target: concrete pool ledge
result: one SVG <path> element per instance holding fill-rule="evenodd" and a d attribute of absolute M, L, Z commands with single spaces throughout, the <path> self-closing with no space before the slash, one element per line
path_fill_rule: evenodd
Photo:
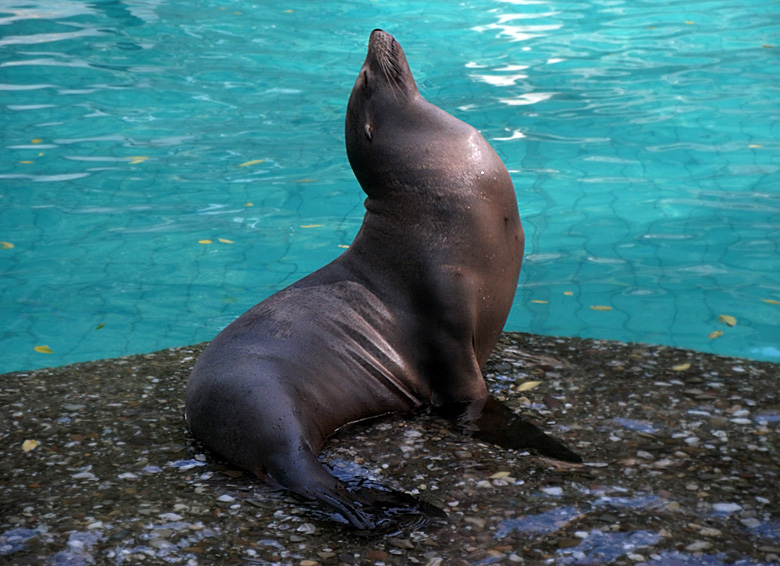
<path fill-rule="evenodd" d="M 776 486 L 780 481 L 780 364 L 722 357 L 659 346 L 505 333 L 484 371 L 493 392 L 583 455 L 586 466 L 565 465 L 528 454 L 505 451 L 462 436 L 442 421 L 425 414 L 387 418 L 341 430 L 326 446 L 324 457 L 334 468 L 396 485 L 448 510 L 449 521 L 391 537 L 361 537 L 327 520 L 303 500 L 263 486 L 250 475 L 223 464 L 201 450 L 186 433 L 183 417 L 183 394 L 190 369 L 205 344 L 0 376 L 0 561 L 4 564 L 339 564 L 728 564 L 768 564 L 780 562 L 780 503 Z"/>

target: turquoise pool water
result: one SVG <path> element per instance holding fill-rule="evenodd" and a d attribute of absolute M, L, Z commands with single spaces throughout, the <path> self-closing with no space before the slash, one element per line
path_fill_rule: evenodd
<path fill-rule="evenodd" d="M 404 47 L 422 92 L 429 100 L 477 127 L 494 146 L 512 172 L 527 238 L 526 259 L 508 329 L 666 344 L 780 362 L 780 8 L 776 1 L 592 1 L 533 0 L 446 2 L 181 2 L 150 0 L 28 2 L 0 0 L 0 237 L 0 372 L 143 352 L 206 340 L 251 305 L 336 257 L 355 235 L 361 221 L 363 196 L 349 168 L 343 146 L 343 114 L 372 29 L 379 26 L 393 33 Z"/>

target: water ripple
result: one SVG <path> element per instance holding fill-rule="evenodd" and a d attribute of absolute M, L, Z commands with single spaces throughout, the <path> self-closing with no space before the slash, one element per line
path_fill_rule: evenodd
<path fill-rule="evenodd" d="M 77 39 L 104 35 L 104 33 L 96 29 L 87 28 L 80 30 L 68 32 L 52 33 L 45 33 L 21 36 L 8 36 L 0 39 L 0 47 L 12 45 L 32 45 Z"/>

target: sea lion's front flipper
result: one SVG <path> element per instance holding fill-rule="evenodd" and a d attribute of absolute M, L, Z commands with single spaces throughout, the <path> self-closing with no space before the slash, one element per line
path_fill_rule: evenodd
<path fill-rule="evenodd" d="M 545 456 L 568 462 L 581 463 L 582 458 L 559 441 L 544 432 L 538 427 L 515 413 L 490 395 L 486 399 L 473 402 L 448 405 L 437 408 L 439 413 L 455 422 L 473 437 L 508 449 L 531 450 Z"/>

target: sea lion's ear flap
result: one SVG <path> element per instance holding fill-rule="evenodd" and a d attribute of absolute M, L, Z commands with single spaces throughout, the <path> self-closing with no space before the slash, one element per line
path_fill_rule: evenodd
<path fill-rule="evenodd" d="M 373 129 L 370 124 L 365 124 L 364 129 L 367 140 L 370 141 L 372 140 L 372 133 Z"/>

